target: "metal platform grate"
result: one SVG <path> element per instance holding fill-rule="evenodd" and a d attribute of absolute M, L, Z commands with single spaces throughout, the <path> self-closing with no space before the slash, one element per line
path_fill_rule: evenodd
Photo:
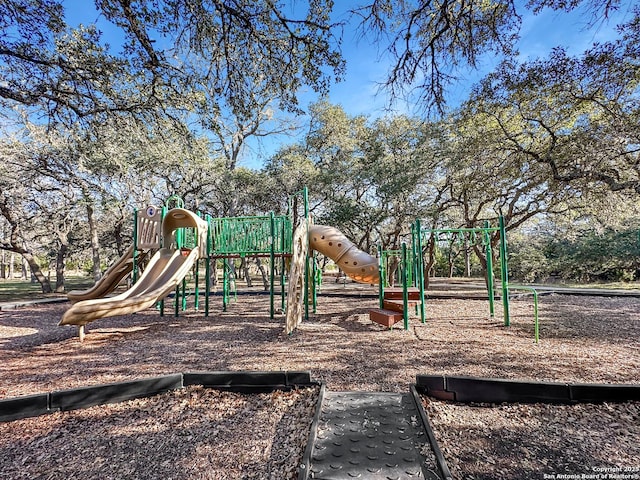
<path fill-rule="evenodd" d="M 326 392 L 321 410 L 307 478 L 340 480 L 357 478 L 394 480 L 407 479 L 440 479 L 436 462 L 431 453 L 430 443 L 411 395 L 395 393 Z"/>

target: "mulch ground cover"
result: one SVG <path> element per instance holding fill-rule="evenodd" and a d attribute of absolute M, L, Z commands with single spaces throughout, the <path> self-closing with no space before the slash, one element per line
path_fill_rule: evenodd
<path fill-rule="evenodd" d="M 399 323 L 391 331 L 368 320 L 368 309 L 377 307 L 376 298 L 348 296 L 320 296 L 317 311 L 290 336 L 283 333 L 284 317 L 269 318 L 268 295 L 239 295 L 226 312 L 220 312 L 219 297 L 213 299 L 210 317 L 205 318 L 202 312 L 182 312 L 177 319 L 169 313 L 161 317 L 154 308 L 132 315 L 103 319 L 90 324 L 85 341 L 80 343 L 75 329 L 56 326 L 67 305 L 41 305 L 0 312 L 0 398 L 190 371 L 245 370 L 308 370 L 331 391 L 376 391 L 405 392 L 418 374 L 445 374 L 509 379 L 585 383 L 640 383 L 640 299 L 551 295 L 540 298 L 540 343 L 533 342 L 533 305 L 528 296 L 512 303 L 511 327 L 503 326 L 501 317 L 489 318 L 486 300 L 445 299 L 428 301 L 425 325 L 413 317 L 406 332 Z M 541 478 L 545 475 L 598 473 L 597 468 L 639 468 L 637 443 L 638 403 L 573 406 L 504 405 L 460 405 L 431 400 L 427 408 L 454 475 L 458 478 Z M 18 457 L 5 455 L 6 449 L 29 436 L 13 422 L 0 426 L 0 470 L 15 467 Z M 237 471 L 246 478 L 286 478 L 286 466 L 272 464 L 275 477 L 262 471 L 252 476 L 252 466 L 266 457 L 245 458 Z M 42 430 L 32 438 L 47 438 L 44 430 L 56 431 L 57 414 L 28 420 Z M 22 443 L 20 448 L 41 450 L 42 444 Z M 300 431 L 308 430 L 309 420 L 300 420 Z M 255 450 L 271 451 L 273 442 Z M 77 462 L 96 461 L 88 459 L 81 453 Z M 265 436 L 274 439 L 281 436 L 271 433 Z"/>

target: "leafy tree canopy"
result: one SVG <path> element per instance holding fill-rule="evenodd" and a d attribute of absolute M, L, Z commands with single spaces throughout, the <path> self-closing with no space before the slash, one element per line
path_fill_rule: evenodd
<path fill-rule="evenodd" d="M 361 16 L 361 29 L 365 35 L 373 35 L 378 42 L 391 53 L 393 60 L 385 84 L 393 97 L 409 94 L 428 111 L 435 109 L 442 113 L 445 106 L 447 89 L 459 78 L 459 74 L 469 68 L 476 69 L 481 59 L 488 53 L 504 58 L 515 58 L 518 53 L 514 47 L 519 37 L 523 14 L 529 13 L 537 14 L 546 8 L 566 12 L 581 8 L 590 16 L 590 22 L 594 24 L 607 17 L 622 4 L 620 0 L 599 1 L 595 0 L 531 0 L 527 2 L 484 0 L 375 0 L 355 11 Z"/>
<path fill-rule="evenodd" d="M 640 140 L 637 127 L 640 111 L 638 96 L 640 81 L 639 51 L 640 11 L 636 10 L 633 19 L 621 27 L 622 36 L 617 40 L 596 45 L 579 57 L 571 57 L 562 48 L 555 49 L 549 57 L 521 64 L 505 61 L 478 85 L 463 109 L 464 115 L 475 122 L 482 122 L 496 132 L 495 144 L 498 149 L 527 158 L 531 162 L 546 167 L 546 175 L 554 182 L 584 189 L 600 189 L 606 192 L 626 190 L 640 192 Z"/>
<path fill-rule="evenodd" d="M 120 28 L 124 39 L 122 52 L 115 52 L 106 45 L 99 30 L 91 23 L 72 30 L 65 22 L 65 12 L 62 0 L 12 0 L 0 3 L 0 97 L 3 107 L 18 104 L 43 110 L 52 119 L 75 121 L 115 112 L 149 112 L 171 114 L 172 110 L 190 110 L 205 103 L 207 110 L 215 110 L 221 101 L 240 119 L 254 116 L 256 96 L 277 98 L 281 109 L 294 110 L 298 108 L 297 92 L 302 85 L 307 85 L 320 92 L 326 91 L 332 78 L 341 76 L 344 65 L 329 20 L 332 2 L 328 0 L 311 0 L 304 8 L 298 4 L 295 17 L 289 15 L 284 3 L 269 1 L 164 0 L 153 2 L 125 0 L 96 0 L 96 8 L 105 19 Z"/>

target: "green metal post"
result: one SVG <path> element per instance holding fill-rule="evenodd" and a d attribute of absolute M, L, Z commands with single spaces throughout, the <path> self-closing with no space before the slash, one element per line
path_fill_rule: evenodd
<path fill-rule="evenodd" d="M 504 222 L 504 218 L 500 215 L 499 220 L 500 244 L 501 270 L 502 294 L 503 299 L 504 321 L 504 326 L 509 326 L 510 324 L 509 299 L 508 286 L 508 263 L 507 259 L 508 253 L 507 254 L 506 231 Z"/>
<path fill-rule="evenodd" d="M 381 244 L 378 244 L 377 248 L 377 252 L 379 264 L 379 308 L 382 309 L 384 308 L 384 297 L 385 277 L 384 256 Z"/>
<path fill-rule="evenodd" d="M 211 272 L 210 269 L 212 249 L 211 218 L 208 214 L 205 216 L 207 223 L 208 227 L 207 234 L 207 247 L 206 251 L 207 253 L 205 265 L 205 277 L 206 275 L 205 284 L 205 317 L 209 316 L 210 299 L 209 299 L 211 291 L 211 281 L 210 276 Z"/>
<path fill-rule="evenodd" d="M 205 317 L 209 317 L 210 298 L 209 300 L 211 287 L 210 270 L 210 265 L 211 259 L 208 257 L 206 258 L 205 267 Z"/>
<path fill-rule="evenodd" d="M 412 281 L 411 285 L 414 287 L 418 287 L 418 276 L 416 258 L 417 260 L 417 245 L 415 231 L 415 224 L 412 223 L 410 227 L 411 231 L 411 253 L 412 257 L 411 264 L 412 277 Z"/>
<path fill-rule="evenodd" d="M 200 259 L 197 259 L 195 263 L 194 280 L 195 284 L 194 291 L 194 308 L 197 312 L 199 309 L 199 265 Z"/>
<path fill-rule="evenodd" d="M 182 280 L 181 285 L 182 295 L 181 299 L 181 303 L 182 311 L 186 311 L 187 307 L 187 294 L 186 290 L 187 284 L 186 275 Z M 188 247 L 187 240 L 186 229 L 182 229 L 182 240 L 181 238 L 182 243 L 179 247 Z M 176 318 L 178 315 L 176 312 Z M 178 309 L 175 310 L 178 312 Z"/>
<path fill-rule="evenodd" d="M 284 254 L 285 254 L 287 250 L 286 245 L 287 228 L 287 223 L 284 218 L 282 218 L 281 241 L 281 251 L 282 255 L 281 260 L 280 279 L 281 295 L 281 309 L 284 313 L 286 306 L 285 283 L 285 268 L 286 262 Z"/>
<path fill-rule="evenodd" d="M 414 286 L 413 263 L 412 249 L 408 248 L 407 249 L 407 263 L 406 268 L 407 286 Z"/>
<path fill-rule="evenodd" d="M 305 260 L 304 277 L 304 293 L 305 315 L 305 320 L 308 320 L 309 316 L 309 277 L 309 258 L 308 254 Z"/>
<path fill-rule="evenodd" d="M 162 224 L 168 212 L 168 208 L 163 206 L 161 210 L 161 224 Z M 161 235 L 160 240 L 160 246 L 161 248 L 165 246 L 165 240 L 164 236 Z"/>
<path fill-rule="evenodd" d="M 304 292 L 305 314 L 305 320 L 308 320 L 309 316 L 309 272 L 310 268 L 309 261 L 309 254 L 307 250 L 307 254 L 305 259 L 304 280 Z M 303 189 L 304 208 L 305 216 L 304 222 L 307 222 L 308 227 L 309 215 L 308 194 L 308 190 L 306 186 Z"/>
<path fill-rule="evenodd" d="M 485 243 L 486 262 L 487 274 L 487 287 L 489 302 L 490 316 L 492 319 L 495 315 L 495 297 L 494 284 L 493 263 L 491 241 L 491 236 L 489 230 L 490 226 L 488 221 L 485 221 L 483 234 Z"/>
<path fill-rule="evenodd" d="M 401 278 L 403 290 L 403 313 L 404 329 L 408 331 L 409 325 L 408 298 L 408 277 L 407 273 L 408 267 L 408 256 L 406 243 L 403 242 L 401 246 L 402 257 L 401 260 Z"/>
<path fill-rule="evenodd" d="M 275 243 L 276 239 L 275 220 L 274 213 L 272 210 L 270 213 L 270 233 L 271 237 L 270 244 L 270 318 L 273 319 L 275 314 L 274 284 L 275 270 Z"/>
<path fill-rule="evenodd" d="M 197 312 L 199 309 L 199 274 L 200 258 L 198 258 L 195 263 L 194 282 L 195 282 L 194 293 L 195 298 L 194 299 L 194 308 Z M 199 243 L 200 239 L 197 230 L 194 232 L 195 242 L 195 249 L 200 247 Z M 198 212 L 198 216 L 202 219 L 203 217 L 201 212 Z M 206 246 L 208 252 L 208 240 Z"/>
<path fill-rule="evenodd" d="M 174 304 L 174 317 L 178 317 L 179 315 L 179 303 L 180 285 L 177 285 L 175 289 Z"/>
<path fill-rule="evenodd" d="M 534 329 L 535 343 L 539 343 L 539 328 L 538 305 L 538 294 L 536 290 L 532 289 L 533 290 L 534 302 Z"/>
<path fill-rule="evenodd" d="M 186 289 L 187 281 L 185 276 L 182 281 L 182 299 L 181 297 L 182 303 L 182 311 L 186 311 L 187 307 L 187 296 Z"/>
<path fill-rule="evenodd" d="M 182 228 L 177 228 L 175 232 L 176 248 L 179 249 L 183 246 L 184 236 L 184 229 Z"/>
<path fill-rule="evenodd" d="M 309 216 L 309 208 L 308 193 L 308 189 L 305 185 L 303 188 L 304 212 L 306 218 Z"/>
<path fill-rule="evenodd" d="M 160 302 L 160 317 L 164 316 L 165 304 L 165 299 L 163 298 Z M 168 210 L 166 206 L 163 206 L 161 212 L 161 221 L 163 221 L 166 215 Z M 165 246 L 164 243 L 165 240 L 164 237 L 161 237 L 160 242 L 160 246 L 161 248 Z"/>
<path fill-rule="evenodd" d="M 424 269 L 422 247 L 422 243 L 421 224 L 419 219 L 416 219 L 415 227 L 416 237 L 416 245 L 417 255 L 416 259 L 417 271 L 417 276 L 419 292 L 420 310 L 420 318 L 422 323 L 425 323 L 426 319 L 425 310 L 425 294 Z"/>
<path fill-rule="evenodd" d="M 318 272 L 317 265 L 317 261 L 316 256 L 312 253 L 311 262 L 311 268 L 312 272 L 311 276 L 312 282 L 311 281 L 312 305 L 312 310 L 314 314 L 317 313 L 317 270 Z"/>

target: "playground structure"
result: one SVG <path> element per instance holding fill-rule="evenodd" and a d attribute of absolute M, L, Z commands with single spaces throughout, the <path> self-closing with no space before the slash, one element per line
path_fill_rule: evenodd
<path fill-rule="evenodd" d="M 281 310 L 287 312 L 288 334 L 302 321 L 302 304 L 307 319 L 310 297 L 316 306 L 315 282 L 309 282 L 310 273 L 316 266 L 309 256 L 309 249 L 316 250 L 333 260 L 348 275 L 360 282 L 376 284 L 379 277 L 376 258 L 360 250 L 336 228 L 311 224 L 308 206 L 307 188 L 295 195 L 302 195 L 304 211 L 294 236 L 291 201 L 287 215 L 276 216 L 273 212 L 266 216 L 205 218 L 183 208 L 184 204 L 177 196 L 170 197 L 162 208 L 150 206 L 143 210 L 134 212 L 134 240 L 131 246 L 105 273 L 93 287 L 85 291 L 71 291 L 68 296 L 73 305 L 63 316 L 60 325 L 77 325 L 82 339 L 85 325 L 100 318 L 137 312 L 157 304 L 164 315 L 164 298 L 175 290 L 175 316 L 181 307 L 186 310 L 186 276 L 193 270 L 195 274 L 195 308 L 199 309 L 199 260 L 205 260 L 205 316 L 209 316 L 211 289 L 211 266 L 217 267 L 218 260 L 222 265 L 222 309 L 226 312 L 234 282 L 235 269 L 233 263 L 234 259 L 268 257 L 269 268 L 270 317 L 274 319 L 275 311 L 276 262 L 281 262 L 278 270 Z M 128 274 L 132 275 L 133 286 L 124 293 L 106 298 Z M 155 251 L 141 276 L 139 271 L 141 262 Z"/>
<path fill-rule="evenodd" d="M 274 313 L 274 267 L 276 257 L 287 257 L 290 251 L 291 226 L 288 218 L 271 215 L 264 217 L 222 218 L 204 218 L 183 208 L 183 203 L 178 197 L 171 197 L 161 209 L 150 205 L 146 210 L 134 212 L 134 242 L 124 255 L 110 268 L 95 286 L 85 292 L 70 292 L 69 298 L 74 304 L 63 316 L 60 325 L 78 325 L 80 338 L 84 338 L 84 325 L 100 318 L 133 313 L 157 304 L 164 315 L 164 298 L 175 290 L 175 315 L 179 314 L 180 302 L 186 310 L 186 277 L 191 271 L 195 272 L 195 307 L 199 307 L 199 260 L 205 260 L 206 295 L 205 300 L 205 315 L 209 314 L 210 280 L 210 266 L 220 258 L 223 262 L 223 306 L 225 310 L 229 297 L 229 259 L 246 256 L 269 256 L 271 268 L 271 317 Z M 111 297 L 106 297 L 130 272 L 133 277 L 133 286 L 124 293 Z M 140 263 L 152 251 L 157 250 L 140 276 Z M 179 207 L 169 208 L 170 202 L 176 203 Z"/>
<path fill-rule="evenodd" d="M 111 297 L 80 300 L 64 313 L 59 325 L 78 325 L 79 335 L 83 338 L 85 325 L 99 318 L 134 313 L 152 306 L 163 298 L 179 284 L 194 266 L 197 259 L 205 254 L 207 227 L 206 223 L 192 212 L 181 208 L 174 208 L 165 215 L 162 222 L 162 236 L 164 245 L 152 257 L 140 278 L 124 293 Z M 196 243 L 193 248 L 185 248 L 182 243 L 183 229 L 191 229 L 195 232 Z M 120 271 L 111 273 L 114 277 L 119 275 Z"/>
<path fill-rule="evenodd" d="M 286 313 L 285 332 L 290 335 L 309 314 L 309 305 L 317 305 L 317 263 L 313 251 L 333 260 L 343 272 L 357 282 L 379 286 L 379 308 L 370 311 L 370 320 L 390 328 L 400 320 L 408 330 L 411 307 L 425 323 L 425 279 L 424 244 L 441 241 L 441 237 L 462 236 L 485 249 L 487 262 L 487 287 L 490 316 L 494 316 L 495 283 L 491 234 L 497 231 L 504 321 L 505 326 L 509 325 L 509 291 L 505 226 L 501 217 L 496 228 L 487 223 L 481 228 L 431 229 L 422 227 L 418 219 L 411 225 L 410 243 L 403 242 L 399 250 L 383 250 L 379 246 L 375 256 L 362 251 L 335 227 L 313 224 L 309 212 L 307 188 L 295 194 L 303 197 L 304 215 L 295 215 L 290 198 L 288 214 L 277 216 L 273 212 L 265 216 L 212 218 L 184 210 L 182 200 L 171 196 L 162 209 L 150 205 L 146 210 L 134 212 L 134 243 L 91 289 L 84 292 L 69 292 L 69 299 L 74 303 L 60 321 L 61 325 L 77 325 L 82 339 L 86 324 L 100 318 L 136 312 L 157 304 L 164 315 L 164 298 L 175 290 L 175 315 L 187 308 L 186 277 L 193 270 L 195 282 L 195 308 L 199 309 L 199 260 L 205 260 L 205 317 L 210 314 L 211 266 L 217 269 L 217 261 L 222 262 L 222 309 L 226 312 L 235 276 L 234 260 L 267 257 L 269 268 L 270 318 L 275 316 L 276 264 L 280 295 L 280 310 Z M 131 272 L 134 286 L 116 297 L 105 297 Z M 139 265 L 146 256 L 152 257 L 140 277 Z M 390 285 L 390 269 L 395 271 L 395 286 Z M 395 263 L 396 269 L 388 268 L 391 261 Z M 534 298 L 537 308 L 537 296 L 534 289 Z M 177 207 L 169 208 L 172 201 Z"/>
<path fill-rule="evenodd" d="M 499 252 L 501 295 L 503 306 L 504 326 L 510 326 L 506 231 L 503 218 L 499 217 L 498 226 L 492 227 L 487 221 L 482 228 L 424 228 L 418 218 L 411 226 L 411 235 L 409 244 L 403 242 L 399 250 L 384 250 L 378 246 L 379 271 L 380 275 L 379 285 L 379 308 L 370 311 L 370 319 L 385 326 L 390 327 L 401 320 L 407 330 L 411 308 L 415 308 L 421 322 L 425 323 L 425 273 L 424 248 L 429 241 L 435 245 L 443 240 L 450 241 L 454 237 L 468 246 L 479 245 L 485 252 L 487 264 L 487 275 L 486 282 L 490 316 L 495 317 L 495 279 L 493 266 L 492 233 L 497 233 Z M 390 282 L 389 267 L 390 261 L 395 264 L 395 278 L 397 287 L 388 289 Z"/>

